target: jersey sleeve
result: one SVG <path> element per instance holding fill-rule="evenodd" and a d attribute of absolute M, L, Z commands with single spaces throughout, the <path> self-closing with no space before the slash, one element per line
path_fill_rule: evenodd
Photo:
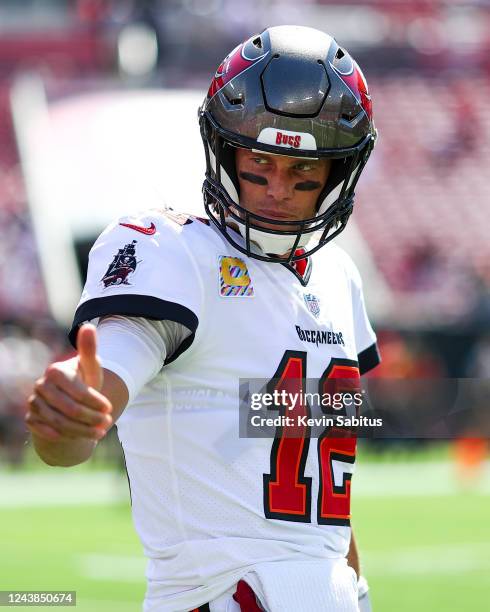
<path fill-rule="evenodd" d="M 362 284 L 362 280 L 358 270 L 351 258 L 346 255 L 346 271 L 350 279 L 351 285 L 352 307 L 356 348 L 358 357 L 359 369 L 361 376 L 378 365 L 381 361 L 376 335 L 373 329 L 368 316 L 365 303 Z"/>
<path fill-rule="evenodd" d="M 157 375 L 164 365 L 172 361 L 176 350 L 180 347 L 191 332 L 181 324 L 170 321 L 154 321 L 139 317 L 110 316 L 101 318 L 97 327 L 98 353 L 102 366 L 118 375 L 126 385 L 130 404 L 143 387 Z"/>
<path fill-rule="evenodd" d="M 203 302 L 202 279 L 184 235 L 185 225 L 175 223 L 162 215 L 149 215 L 132 218 L 123 218 L 110 225 L 99 237 L 90 251 L 86 283 L 75 314 L 69 337 L 75 347 L 78 327 L 85 322 L 112 315 L 143 318 L 160 321 L 167 320 L 184 325 L 191 333 L 174 353 L 173 359 L 191 345 L 198 327 Z"/>
<path fill-rule="evenodd" d="M 355 334 L 360 374 L 362 375 L 377 366 L 381 361 L 379 350 L 375 333 L 372 327 L 368 317 L 361 285 L 357 294 L 353 293 L 354 303 L 353 305 Z"/>

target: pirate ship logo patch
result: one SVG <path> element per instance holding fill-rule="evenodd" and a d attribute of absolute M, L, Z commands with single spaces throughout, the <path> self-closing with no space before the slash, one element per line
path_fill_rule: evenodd
<path fill-rule="evenodd" d="M 135 272 L 137 265 L 141 262 L 136 260 L 135 246 L 138 242 L 134 240 L 130 243 L 125 245 L 124 248 L 119 249 L 113 260 L 101 280 L 105 288 L 116 285 L 130 285 L 128 277 Z"/>

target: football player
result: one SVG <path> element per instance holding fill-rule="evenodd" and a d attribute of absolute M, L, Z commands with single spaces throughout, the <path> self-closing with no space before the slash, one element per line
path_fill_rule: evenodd
<path fill-rule="evenodd" d="M 101 234 L 90 253 L 88 275 L 70 336 L 79 353 L 72 361 L 52 364 L 36 383 L 26 419 L 38 454 L 48 464 L 68 466 L 87 460 L 112 423 L 116 423 L 128 470 L 134 522 L 148 558 L 148 585 L 144 606 L 147 612 L 203 610 L 214 612 L 267 610 L 272 612 L 357 611 L 359 604 L 369 606 L 365 581 L 358 591 L 357 576 L 345 556 L 358 571 L 357 554 L 350 529 L 350 484 L 355 454 L 355 438 L 324 435 L 310 440 L 308 428 L 291 437 L 279 426 L 274 438 L 238 437 L 239 380 L 265 379 L 271 388 L 304 392 L 307 380 L 356 380 L 379 362 L 376 339 L 366 313 L 360 277 L 348 255 L 330 241 L 343 230 L 353 209 L 354 189 L 374 145 L 376 135 L 367 84 L 357 63 L 331 36 L 311 28 L 282 26 L 270 28 L 237 46 L 219 66 L 198 115 L 207 164 L 203 189 L 207 220 L 159 209 L 117 220 Z M 301 400 L 286 407 L 308 415 L 309 405 Z"/>

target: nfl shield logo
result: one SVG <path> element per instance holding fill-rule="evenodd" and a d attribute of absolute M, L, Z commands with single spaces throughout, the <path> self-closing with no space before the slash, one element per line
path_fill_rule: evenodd
<path fill-rule="evenodd" d="M 320 303 L 317 297 L 311 294 L 304 294 L 304 298 L 306 305 L 309 310 L 314 316 L 316 318 L 318 318 L 320 313 Z"/>

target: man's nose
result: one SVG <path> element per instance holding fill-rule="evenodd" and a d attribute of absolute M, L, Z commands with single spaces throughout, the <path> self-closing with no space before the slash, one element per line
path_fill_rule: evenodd
<path fill-rule="evenodd" d="M 268 180 L 267 195 L 279 201 L 293 198 L 294 187 L 293 183 L 286 170 L 276 169 L 269 173 Z"/>

